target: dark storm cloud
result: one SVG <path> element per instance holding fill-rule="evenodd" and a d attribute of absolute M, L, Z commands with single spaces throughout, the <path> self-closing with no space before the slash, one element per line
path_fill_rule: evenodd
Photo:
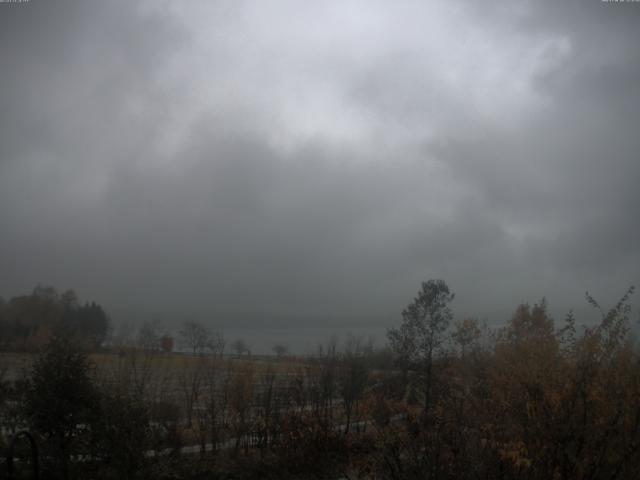
<path fill-rule="evenodd" d="M 640 227 L 637 221 L 640 79 L 636 6 L 589 2 L 491 2 L 408 2 L 392 6 L 384 2 L 329 2 L 304 8 L 296 2 L 240 2 L 192 3 L 189 7 L 125 2 L 34 2 L 0 6 L 1 103 L 0 114 L 0 247 L 1 291 L 6 297 L 29 289 L 38 281 L 71 288 L 108 306 L 164 313 L 169 319 L 188 315 L 247 325 L 390 325 L 424 279 L 443 276 L 457 293 L 458 313 L 501 317 L 519 302 L 547 296 L 560 312 L 581 303 L 586 288 L 610 301 L 638 278 Z"/>

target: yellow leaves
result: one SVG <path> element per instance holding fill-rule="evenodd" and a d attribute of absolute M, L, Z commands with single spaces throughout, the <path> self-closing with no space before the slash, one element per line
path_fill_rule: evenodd
<path fill-rule="evenodd" d="M 501 459 L 510 463 L 517 469 L 525 470 L 532 466 L 532 461 L 529 457 L 529 453 L 525 444 L 520 440 L 516 440 L 512 441 L 508 441 L 498 445 L 498 453 Z"/>

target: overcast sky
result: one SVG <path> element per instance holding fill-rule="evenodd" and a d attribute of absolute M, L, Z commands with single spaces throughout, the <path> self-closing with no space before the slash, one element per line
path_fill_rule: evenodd
<path fill-rule="evenodd" d="M 214 1 L 30 1 L 22 4 L 0 3 L 0 294 L 6 298 L 31 290 L 38 283 L 76 289 L 82 299 L 96 300 L 113 312 L 138 311 L 180 320 L 189 315 L 215 324 L 254 327 L 387 327 L 399 323 L 401 309 L 412 299 L 424 279 L 444 278 L 456 294 L 454 312 L 499 321 L 521 301 L 535 301 L 546 295 L 555 313 L 583 307 L 585 289 L 609 305 L 640 279 L 640 3 L 606 3 L 599 0 L 563 1 Z"/>

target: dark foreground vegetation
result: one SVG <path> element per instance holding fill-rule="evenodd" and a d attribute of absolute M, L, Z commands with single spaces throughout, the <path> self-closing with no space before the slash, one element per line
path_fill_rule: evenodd
<path fill-rule="evenodd" d="M 89 343 L 63 329 L 47 336 L 48 341 L 22 379 L 0 382 L 2 446 L 5 450 L 15 431 L 25 429 L 32 433 L 39 448 L 41 478 L 134 479 L 350 478 L 378 479 L 636 479 L 640 468 L 640 357 L 630 336 L 628 300 L 633 288 L 611 309 L 604 312 L 591 296 L 586 299 L 602 314 L 600 323 L 589 328 L 579 327 L 571 314 L 557 326 L 547 313 L 546 303 L 518 306 L 508 325 L 494 331 L 472 319 L 454 321 L 449 306 L 454 296 L 443 281 L 428 281 L 403 313 L 401 325 L 388 331 L 389 347 L 379 351 L 351 337 L 339 349 L 335 342 L 321 348 L 316 356 L 302 359 L 281 355 L 268 361 L 239 355 L 234 358 L 221 356 L 223 342 L 204 342 L 187 356 L 168 353 L 154 343 L 114 346 L 110 352 L 88 354 Z M 15 469 L 27 479 L 31 466 L 26 441 L 15 442 Z"/>

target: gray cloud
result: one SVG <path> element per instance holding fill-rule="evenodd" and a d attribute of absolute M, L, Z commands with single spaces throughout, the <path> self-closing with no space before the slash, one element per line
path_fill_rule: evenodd
<path fill-rule="evenodd" d="M 638 113 L 640 104 L 639 11 L 636 5 L 574 2 L 409 2 L 392 6 L 386 2 L 325 2 L 312 7 L 294 2 L 199 2 L 184 6 L 123 2 L 33 2 L 0 5 L 0 52 L 4 68 L 0 81 L 0 292 L 9 297 L 42 282 L 77 289 L 82 297 L 94 298 L 117 312 L 144 311 L 176 320 L 191 314 L 220 325 L 277 326 L 378 329 L 393 324 L 424 278 L 444 277 L 457 293 L 456 311 L 501 321 L 518 303 L 547 295 L 558 313 L 581 306 L 585 288 L 611 302 L 639 277 Z"/>

